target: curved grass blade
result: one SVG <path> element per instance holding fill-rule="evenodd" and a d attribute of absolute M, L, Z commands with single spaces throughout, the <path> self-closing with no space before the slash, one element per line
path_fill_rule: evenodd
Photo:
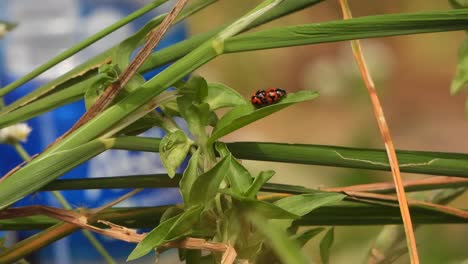
<path fill-rule="evenodd" d="M 390 170 L 385 150 L 352 148 L 332 146 L 328 146 L 297 144 L 271 143 L 240 142 L 226 144 L 233 155 L 240 159 L 270 161 L 292 163 L 318 165 L 380 170 Z M 468 177 L 468 154 L 398 150 L 397 154 L 401 172 L 406 172 L 464 177 Z"/>
<path fill-rule="evenodd" d="M 60 151 L 47 155 L 39 157 L 27 164 L 16 172 L 11 176 L 6 176 L 0 180 L 0 186 L 1 190 L 0 195 L 0 209 L 2 209 L 31 193 L 37 190 L 44 185 L 44 181 L 49 182 L 80 164 L 103 152 L 111 146 L 113 140 L 94 140 L 90 142 L 69 150 Z"/>
<path fill-rule="evenodd" d="M 294 46 L 359 39 L 414 34 L 462 30 L 468 29 L 468 9 L 460 9 L 455 10 L 432 12 L 383 15 L 362 17 L 341 21 L 336 21 L 313 24 L 300 25 L 269 29 L 253 33 L 244 34 L 228 39 L 225 44 L 225 52 L 229 53 Z"/>

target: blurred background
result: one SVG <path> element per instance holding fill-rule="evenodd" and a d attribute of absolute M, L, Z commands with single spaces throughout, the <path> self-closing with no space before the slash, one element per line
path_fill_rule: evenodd
<path fill-rule="evenodd" d="M 258 89 L 280 87 L 290 92 L 307 89 L 320 91 L 320 96 L 313 101 L 292 106 L 241 129 L 225 137 L 224 141 L 253 141 L 316 144 L 366 148 L 384 148 L 367 91 L 356 68 L 349 41 L 258 51 L 224 55 L 195 71 L 212 82 L 222 82 L 234 88 L 247 98 Z M 454 32 L 403 36 L 362 40 L 364 54 L 377 88 L 396 149 L 468 153 L 468 143 L 465 139 L 468 128 L 468 120 L 465 115 L 466 94 L 450 95 L 449 88 L 457 66 L 458 49 L 465 37 L 465 32 Z M 303 185 L 311 188 L 330 187 L 392 180 L 390 172 L 382 172 L 269 162 L 243 161 L 254 174 L 267 168 L 275 170 L 274 182 Z M 468 260 L 467 237 L 458 234 L 468 233 L 468 225 L 431 225 L 420 227 L 416 234 L 422 263 L 461 263 Z M 331 263 L 360 263 L 381 228 L 373 227 L 337 227 L 332 252 Z M 354 17 L 394 13 L 430 11 L 452 9 L 447 1 L 400 0 L 386 1 L 359 0 L 349 2 Z M 245 12 L 252 4 L 248 1 L 221 1 L 189 19 L 189 34 L 201 33 L 216 25 L 231 21 Z M 338 1 L 326 1 L 258 28 L 322 22 L 342 19 L 341 11 Z M 308 243 L 307 251 L 315 260 L 319 261 L 318 243 Z M 454 201 L 452 205 L 465 208 L 468 201 L 466 194 Z M 428 176 L 403 173 L 404 179 L 416 179 Z M 431 197 L 432 193 L 425 193 L 418 199 Z M 408 263 L 407 258 L 401 258 L 398 263 Z"/>
<path fill-rule="evenodd" d="M 290 92 L 308 89 L 320 91 L 321 96 L 311 102 L 295 105 L 250 125 L 224 138 L 225 141 L 256 141 L 331 145 L 366 148 L 384 148 L 377 126 L 369 98 L 353 59 L 349 42 L 331 43 L 224 55 L 195 71 L 211 82 L 222 82 L 234 88 L 248 99 L 255 90 L 278 86 Z M 378 90 L 395 145 L 397 149 L 468 153 L 468 142 L 464 140 L 468 126 L 465 110 L 466 94 L 450 95 L 449 88 L 456 69 L 459 47 L 465 36 L 464 32 L 441 33 L 369 39 L 362 41 L 364 53 Z M 302 185 L 313 189 L 392 180 L 390 172 L 381 172 L 302 165 L 263 162 L 245 161 L 245 165 L 255 174 L 261 170 L 272 169 L 276 171 L 274 182 Z M 422 263 L 461 263 L 468 258 L 466 247 L 468 238 L 458 234 L 468 234 L 468 225 L 430 225 L 420 227 L 416 233 Z M 337 227 L 330 263 L 360 263 L 381 228 L 377 226 L 363 227 Z M 189 36 L 204 32 L 216 26 L 234 20 L 255 5 L 250 1 L 221 1 L 190 18 L 184 26 Z M 388 1 L 358 0 L 349 3 L 355 17 L 368 15 L 452 9 L 447 1 L 400 0 Z M 325 1 L 317 5 L 263 26 L 259 28 L 321 22 L 341 19 L 341 11 L 337 1 Z M 318 243 L 312 242 L 306 246 L 307 253 L 315 260 L 319 260 Z M 119 32 L 116 38 L 98 43 L 99 48 L 109 47 L 128 33 Z M 464 195 L 455 200 L 451 205 L 466 208 L 468 196 Z M 404 173 L 404 179 L 414 179 L 426 176 Z M 171 263 L 170 257 L 161 256 L 161 263 Z M 85 58 L 94 52 L 90 49 L 81 54 Z M 401 258 L 398 263 L 407 263 L 406 258 Z M 425 193 L 422 198 L 430 197 L 431 193 Z M 72 40 L 71 45 L 83 37 Z M 88 32 L 81 36 L 92 34 Z"/>

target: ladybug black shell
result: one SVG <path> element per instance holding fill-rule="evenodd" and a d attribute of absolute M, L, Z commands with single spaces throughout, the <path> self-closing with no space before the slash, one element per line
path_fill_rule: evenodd
<path fill-rule="evenodd" d="M 254 106 L 259 107 L 267 106 L 276 103 L 283 97 L 288 93 L 284 90 L 279 88 L 270 88 L 266 90 L 258 90 L 251 98 L 251 102 Z"/>

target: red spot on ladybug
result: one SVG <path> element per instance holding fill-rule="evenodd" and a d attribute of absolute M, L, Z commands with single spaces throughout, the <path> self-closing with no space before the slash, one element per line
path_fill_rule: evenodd
<path fill-rule="evenodd" d="M 284 90 L 279 88 L 270 88 L 266 90 L 258 90 L 251 98 L 251 103 L 257 107 L 262 107 L 266 106 L 271 105 L 278 102 L 278 101 L 288 93 Z"/>

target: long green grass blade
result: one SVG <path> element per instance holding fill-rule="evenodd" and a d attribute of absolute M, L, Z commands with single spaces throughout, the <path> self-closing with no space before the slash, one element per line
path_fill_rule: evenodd
<path fill-rule="evenodd" d="M 241 159 L 269 161 L 304 164 L 331 166 L 378 170 L 391 170 L 384 150 L 351 148 L 331 146 L 293 144 L 269 143 L 240 142 L 226 144 L 234 156 Z M 468 154 L 414 151 L 399 150 L 397 154 L 401 172 L 405 172 L 451 176 L 468 177 Z"/>
<path fill-rule="evenodd" d="M 387 157 L 384 150 L 375 149 L 351 148 L 335 146 L 297 144 L 273 143 L 242 142 L 227 143 L 227 145 L 235 157 L 241 159 L 317 165 L 365 169 L 378 170 L 390 170 Z M 468 177 L 468 154 L 401 150 L 397 150 L 397 154 L 399 159 L 400 169 L 403 172 L 450 176 Z M 140 137 L 123 137 L 121 138 L 116 138 L 115 144 L 112 148 L 153 152 L 158 149 L 160 139 L 156 139 Z"/>
<path fill-rule="evenodd" d="M 351 202 L 340 202 L 335 205 L 325 206 L 316 209 L 301 219 L 296 221 L 296 224 L 303 226 L 328 225 L 379 225 L 385 222 L 385 224 L 402 224 L 401 216 L 398 207 L 392 206 L 362 204 Z M 447 214 L 442 212 L 420 207 L 416 208 L 410 208 L 413 223 L 418 224 L 455 223 L 468 223 L 468 219 Z"/>
<path fill-rule="evenodd" d="M 245 34 L 233 37 L 226 41 L 225 46 L 225 52 L 237 52 L 293 46 L 358 39 L 414 34 L 460 30 L 464 30 L 468 29 L 468 9 L 460 9 L 446 11 L 417 13 L 383 15 L 362 17 L 339 21 L 275 28 L 253 33 Z"/>
<path fill-rule="evenodd" d="M 302 226 L 312 226 L 335 225 L 347 226 L 360 225 L 371 225 L 402 224 L 401 217 L 397 207 L 344 201 L 333 205 L 325 205 L 314 210 L 295 222 Z M 158 207 L 113 208 L 99 214 L 95 215 L 95 219 L 101 219 L 110 221 L 116 224 L 125 226 L 129 228 L 154 228 L 157 224 L 161 215 L 171 206 L 162 206 Z M 59 221 L 43 216 L 35 216 L 31 217 L 26 217 L 10 219 L 0 219 L 0 230 L 20 230 L 41 229 L 55 224 Z M 412 217 L 414 217 L 414 223 L 423 224 L 445 224 L 468 223 L 468 220 L 441 212 L 423 208 L 410 208 Z"/>
<path fill-rule="evenodd" d="M 170 178 L 167 174 L 156 174 L 152 175 L 137 175 L 113 177 L 103 177 L 79 179 L 60 179 L 52 181 L 52 182 L 40 189 L 40 191 L 69 190 L 96 189 L 110 189 L 133 188 L 177 188 L 182 175 L 177 173 L 174 178 Z M 262 186 L 260 190 L 264 192 L 280 193 L 299 194 L 313 193 L 317 191 L 300 186 L 272 183 L 267 183 Z M 427 184 L 411 185 L 405 188 L 406 192 L 424 191 L 438 189 L 442 189 L 462 187 L 468 187 L 468 181 L 462 181 L 460 182 L 456 182 L 440 183 L 436 185 L 432 184 Z M 394 193 L 394 188 L 387 188 L 389 189 L 373 190 L 373 192 L 380 193 Z"/>
<path fill-rule="evenodd" d="M 21 107 L 14 111 L 0 117 L 0 128 L 6 127 L 32 118 L 49 111 L 69 103 L 77 101 L 83 98 L 84 91 L 91 85 L 95 82 L 99 81 L 101 77 L 100 75 L 96 75 L 92 77 L 76 84 L 70 86 L 66 89 L 60 90 L 47 96 L 41 98 Z"/>
<path fill-rule="evenodd" d="M 3 179 L 0 185 L 0 200 L 2 205 L 0 207 L 2 209 L 40 188 L 44 183 L 52 180 L 75 167 L 85 161 L 86 161 L 109 148 L 113 140 L 95 140 L 90 142 L 69 150 L 58 151 L 48 155 L 43 155 L 38 157 L 13 174 Z"/>
<path fill-rule="evenodd" d="M 63 179 L 55 180 L 42 188 L 41 191 L 64 190 L 96 189 L 110 189 L 133 188 L 177 188 L 182 175 L 177 173 L 174 178 L 170 178 L 168 174 L 155 174 L 153 175 L 137 175 L 113 177 L 83 178 L 85 179 Z"/>

